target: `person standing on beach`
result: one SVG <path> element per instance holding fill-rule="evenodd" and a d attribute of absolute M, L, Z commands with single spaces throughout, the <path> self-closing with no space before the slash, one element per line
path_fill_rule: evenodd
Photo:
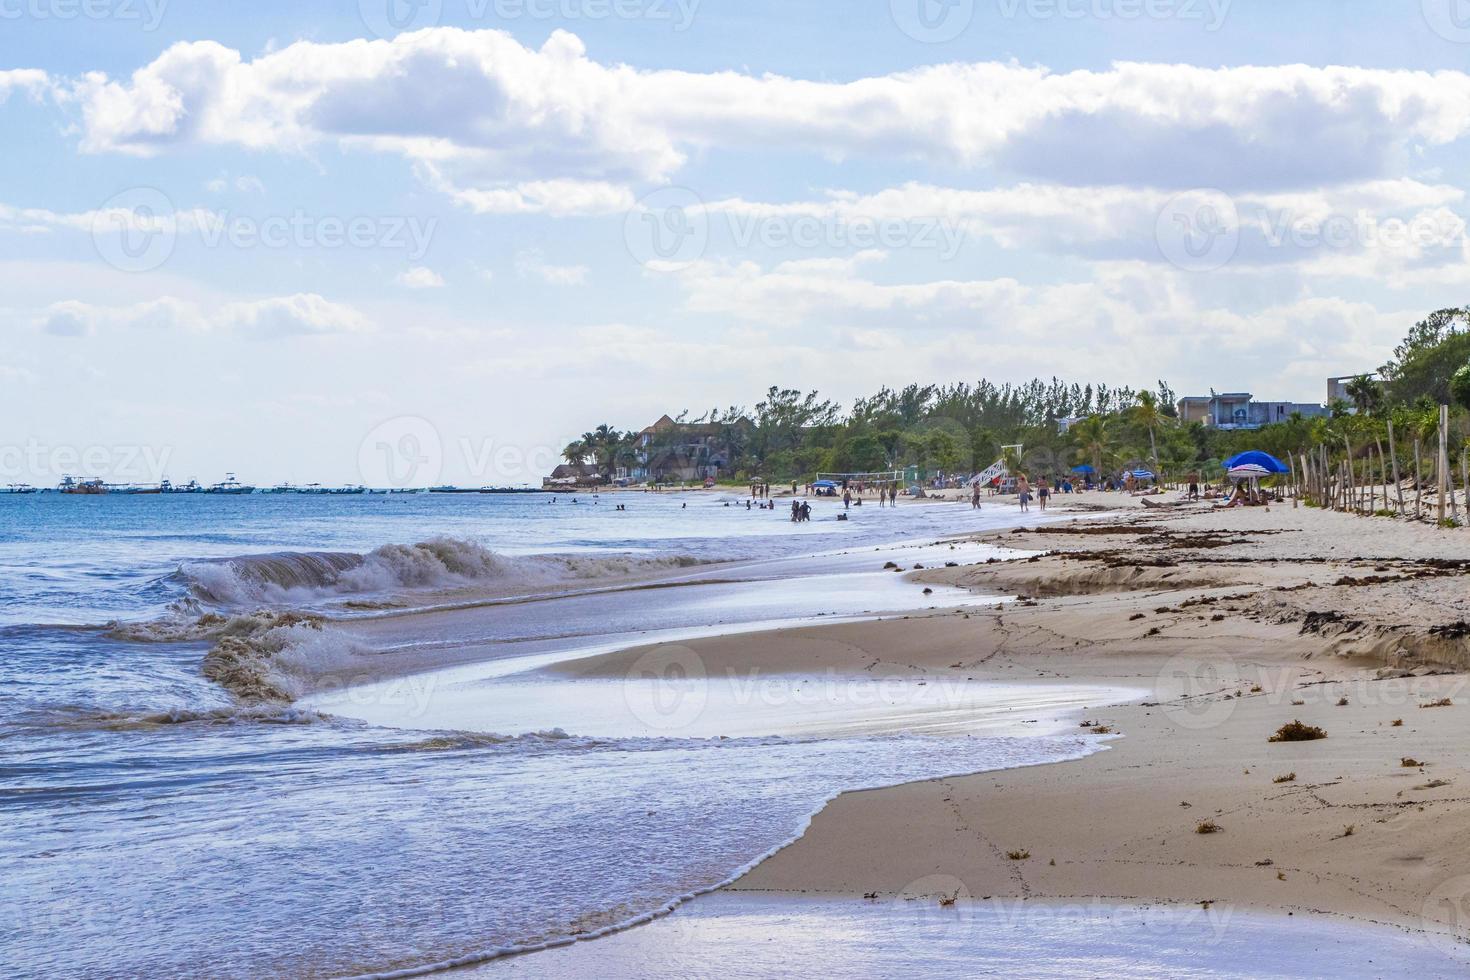
<path fill-rule="evenodd" d="M 981 504 L 980 501 L 981 496 L 979 483 L 977 482 L 972 485 L 972 496 L 971 494 L 972 509 L 980 509 Z"/>
<path fill-rule="evenodd" d="M 850 491 L 844 490 L 843 496 L 844 510 L 849 510 L 851 505 L 852 496 Z"/>
<path fill-rule="evenodd" d="M 1040 510 L 1045 511 L 1050 494 L 1050 487 L 1047 478 L 1043 477 L 1038 480 L 1037 494 Z"/>
<path fill-rule="evenodd" d="M 1025 474 L 1020 474 L 1017 478 L 1016 488 L 1021 512 L 1025 512 L 1029 510 L 1029 504 L 1031 497 L 1031 490 L 1029 482 Z"/>

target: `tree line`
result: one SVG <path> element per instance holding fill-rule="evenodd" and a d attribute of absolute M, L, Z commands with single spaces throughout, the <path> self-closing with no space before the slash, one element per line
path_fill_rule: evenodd
<path fill-rule="evenodd" d="M 561 454 L 567 462 L 591 466 L 606 479 L 658 459 L 686 458 L 692 444 L 712 447 L 723 479 L 807 480 L 815 472 L 864 472 L 916 467 L 926 473 L 968 474 L 1005 457 L 1012 470 L 1050 476 L 1084 463 L 1101 474 L 1143 465 L 1171 477 L 1197 471 L 1212 478 L 1223 460 L 1245 449 L 1259 449 L 1281 456 L 1315 445 L 1366 444 L 1392 420 L 1397 431 L 1426 438 L 1437 431 L 1439 404 L 1457 404 L 1451 436 L 1455 453 L 1464 445 L 1470 391 L 1470 308 L 1438 310 L 1414 325 L 1376 376 L 1360 375 L 1345 386 L 1350 399 L 1328 405 L 1328 415 L 1310 418 L 1299 415 L 1252 430 L 1228 430 L 1179 420 L 1175 392 L 1163 379 L 1146 388 L 1037 379 L 1021 384 L 999 383 L 910 384 L 898 389 L 886 387 L 845 407 L 813 391 L 773 386 L 751 407 L 736 405 L 675 416 L 676 426 L 651 435 L 645 447 L 637 430 L 620 431 L 610 424 L 598 425 L 567 445 Z M 1456 399 L 1456 372 L 1462 372 L 1464 399 Z"/>

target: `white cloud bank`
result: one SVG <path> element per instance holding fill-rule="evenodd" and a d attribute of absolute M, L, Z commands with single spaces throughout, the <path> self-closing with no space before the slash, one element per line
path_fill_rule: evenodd
<path fill-rule="evenodd" d="M 125 306 L 106 306 L 71 300 L 54 303 L 34 317 L 34 324 L 45 332 L 58 336 L 86 336 L 105 330 L 140 328 L 205 332 L 231 332 L 260 337 L 304 336 L 362 332 L 372 328 L 368 320 L 355 308 L 327 300 L 316 293 L 303 293 L 206 307 L 193 301 L 166 296 L 146 302 Z"/>
<path fill-rule="evenodd" d="M 690 152 L 707 148 L 804 150 L 827 157 L 876 156 L 942 161 L 958 167 L 994 166 L 1032 180 L 1062 184 L 1285 189 L 1378 179 L 1401 174 L 1419 147 L 1452 143 L 1470 133 L 1470 74 L 1297 65 L 1208 69 L 1182 65 L 1119 63 L 1107 70 L 1062 72 L 1010 63 L 944 64 L 845 82 L 818 82 L 779 76 L 651 70 L 596 62 L 575 35 L 556 30 L 540 49 L 527 48 L 502 31 L 435 28 L 383 40 L 323 44 L 301 41 L 251 60 L 214 41 L 177 43 L 124 80 L 93 73 L 69 83 L 65 98 L 81 107 L 83 149 L 149 155 L 183 144 L 223 144 L 296 153 L 326 142 L 402 155 L 431 170 L 436 183 L 467 207 L 484 212 L 602 213 L 625 206 L 630 182 L 663 182 L 677 174 Z"/>

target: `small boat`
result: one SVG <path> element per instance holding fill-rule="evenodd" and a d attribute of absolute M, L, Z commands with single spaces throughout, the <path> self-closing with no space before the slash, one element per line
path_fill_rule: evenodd
<path fill-rule="evenodd" d="M 11 484 L 7 485 L 6 492 L 12 494 L 32 494 L 37 492 L 37 488 L 33 487 L 28 484 L 21 483 L 17 484 Z"/>
<path fill-rule="evenodd" d="M 68 474 L 58 486 L 58 491 L 65 494 L 86 495 L 103 495 L 108 493 L 108 489 L 101 479 L 86 481 L 77 481 Z"/>
<path fill-rule="evenodd" d="M 204 488 L 192 479 L 185 484 L 176 486 L 166 479 L 161 482 L 159 490 L 162 493 L 202 493 Z"/>
<path fill-rule="evenodd" d="M 220 483 L 210 486 L 206 492 L 220 494 L 250 494 L 255 492 L 255 487 L 240 483 L 233 472 L 227 472 L 225 480 Z"/>
<path fill-rule="evenodd" d="M 434 493 L 477 493 L 481 491 L 474 488 L 462 488 L 450 485 L 443 485 L 429 488 L 429 492 Z"/>
<path fill-rule="evenodd" d="M 162 493 L 162 486 L 134 485 L 110 485 L 108 489 L 110 493 L 126 495 L 150 495 Z"/>
<path fill-rule="evenodd" d="M 338 488 L 333 488 L 328 492 L 334 495 L 357 494 L 362 494 L 366 492 L 365 486 L 346 485 Z"/>
<path fill-rule="evenodd" d="M 323 495 L 331 492 L 319 483 L 312 483 L 304 486 L 297 490 L 298 493 L 312 495 Z"/>

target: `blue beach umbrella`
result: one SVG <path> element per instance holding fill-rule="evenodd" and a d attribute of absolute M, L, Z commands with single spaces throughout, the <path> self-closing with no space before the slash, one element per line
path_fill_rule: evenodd
<path fill-rule="evenodd" d="M 1094 469 L 1089 465 L 1084 464 L 1072 467 L 1071 471 L 1075 473 L 1084 474 L 1090 474 L 1094 473 Z"/>
<path fill-rule="evenodd" d="M 1145 469 L 1137 469 L 1131 472 L 1136 479 L 1153 479 L 1155 475 L 1152 471 Z"/>
<path fill-rule="evenodd" d="M 1225 469 L 1230 470 L 1240 466 L 1253 465 L 1262 467 L 1269 473 L 1286 473 L 1290 471 L 1288 466 L 1268 453 L 1253 450 L 1241 453 L 1225 461 L 1223 465 Z"/>

